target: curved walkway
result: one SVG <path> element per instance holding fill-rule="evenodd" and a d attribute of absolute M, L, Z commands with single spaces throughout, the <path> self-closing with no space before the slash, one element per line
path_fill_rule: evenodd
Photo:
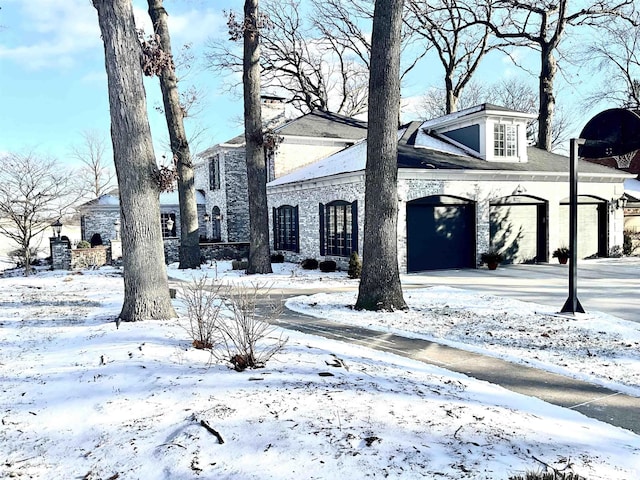
<path fill-rule="evenodd" d="M 358 327 L 344 325 L 304 315 L 285 309 L 281 317 L 272 323 L 281 327 L 344 342 L 352 343 L 399 355 L 434 365 L 475 378 L 499 385 L 512 391 L 537 398 L 559 406 L 576 410 L 590 417 L 640 434 L 640 398 L 630 396 L 599 386 L 529 367 L 518 365 L 502 360 L 446 346 L 425 340 L 410 338 Z"/>

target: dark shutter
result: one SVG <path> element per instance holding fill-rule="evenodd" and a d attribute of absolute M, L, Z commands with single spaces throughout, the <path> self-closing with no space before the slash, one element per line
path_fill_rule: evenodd
<path fill-rule="evenodd" d="M 358 252 L 358 203 L 356 199 L 351 205 L 352 225 L 352 247 L 351 252 Z"/>
<path fill-rule="evenodd" d="M 273 246 L 274 250 L 278 250 L 279 248 L 277 233 L 277 211 L 275 207 L 272 207 L 272 219 L 273 223 L 272 226 L 273 242 Z"/>
<path fill-rule="evenodd" d="M 300 243 L 299 238 L 300 240 L 299 231 L 299 208 L 297 204 L 294 208 L 294 220 L 293 224 L 295 229 L 295 252 L 298 253 L 300 252 Z"/>
<path fill-rule="evenodd" d="M 323 203 L 319 203 L 319 229 L 320 251 L 320 255 L 323 256 L 325 255 L 325 207 Z"/>

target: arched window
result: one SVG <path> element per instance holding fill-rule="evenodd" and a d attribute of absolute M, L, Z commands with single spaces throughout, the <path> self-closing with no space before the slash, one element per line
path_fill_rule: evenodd
<path fill-rule="evenodd" d="M 358 245 L 357 200 L 351 203 L 341 200 L 319 205 L 320 227 L 320 255 L 326 255 L 343 256 L 348 257 L 352 252 L 357 251 Z"/>
<path fill-rule="evenodd" d="M 274 250 L 284 250 L 288 251 L 299 252 L 298 208 L 297 206 L 284 205 L 273 209 L 273 228 Z"/>

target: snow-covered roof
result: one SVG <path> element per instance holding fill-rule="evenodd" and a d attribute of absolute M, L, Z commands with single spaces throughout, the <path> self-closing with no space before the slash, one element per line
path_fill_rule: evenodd
<path fill-rule="evenodd" d="M 99 207 L 115 207 L 119 206 L 119 198 L 117 190 L 110 193 L 102 195 L 95 199 L 80 205 L 80 209 Z M 160 206 L 175 205 L 179 205 L 178 192 L 179 191 L 175 190 L 171 192 L 165 192 L 160 194 Z M 196 200 L 196 204 L 206 204 L 205 195 L 200 191 L 196 190 L 195 194 Z"/>
<path fill-rule="evenodd" d="M 366 165 L 366 160 L 367 144 L 365 139 L 334 154 L 276 179 L 269 183 L 268 186 L 276 186 L 284 184 L 292 183 L 357 171 L 364 170 Z"/>

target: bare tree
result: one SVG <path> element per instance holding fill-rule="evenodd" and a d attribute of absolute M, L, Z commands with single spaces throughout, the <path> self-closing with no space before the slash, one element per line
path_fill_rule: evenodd
<path fill-rule="evenodd" d="M 184 113 L 177 84 L 178 83 L 172 58 L 171 40 L 167 22 L 167 13 L 163 6 L 163 0 L 148 0 L 148 11 L 161 49 L 172 61 L 163 63 L 158 75 L 162 92 L 164 109 L 173 157 L 173 163 L 176 169 L 179 200 L 181 233 L 180 237 L 179 258 L 179 269 L 199 268 L 200 264 L 199 229 L 194 179 L 194 169 L 184 125 Z"/>
<path fill-rule="evenodd" d="M 159 195 L 160 174 L 156 162 L 148 119 L 142 69 L 142 51 L 135 27 L 131 0 L 92 0 L 97 12 L 104 47 L 111 119 L 111 133 L 116 171 L 119 185 L 124 275 L 124 302 L 119 318 L 123 322 L 176 317 L 170 300 L 160 220 Z"/>
<path fill-rule="evenodd" d="M 31 273 L 31 255 L 38 245 L 34 245 L 34 240 L 56 220 L 68 212 L 77 199 L 72 193 L 74 189 L 69 174 L 54 160 L 40 157 L 32 152 L 24 154 L 10 154 L 0 159 L 0 217 L 5 221 L 0 223 L 0 232 L 13 241 L 19 248 L 20 256 L 25 267 L 25 276 Z"/>
<path fill-rule="evenodd" d="M 370 74 L 367 153 L 365 184 L 365 220 L 362 271 L 356 308 L 371 310 L 393 310 L 406 308 L 400 281 L 397 254 L 397 223 L 398 209 L 397 176 L 398 125 L 400 93 L 400 62 L 402 11 L 403 0 L 376 0 L 373 20 L 371 70 Z"/>
<path fill-rule="evenodd" d="M 242 25 L 242 34 L 244 46 L 243 65 L 245 143 L 248 187 L 250 227 L 250 251 L 247 270 L 248 274 L 264 274 L 272 272 L 270 259 L 269 238 L 269 227 L 266 188 L 267 173 L 260 99 L 260 23 L 258 5 L 258 0 L 245 0 L 244 9 L 244 21 Z"/>
<path fill-rule="evenodd" d="M 263 7 L 265 27 L 261 32 L 261 47 L 262 87 L 288 97 L 290 103 L 301 112 L 319 109 L 351 116 L 363 113 L 367 107 L 369 58 L 371 49 L 368 32 L 360 27 L 369 26 L 373 15 L 372 0 L 314 0 L 312 13 L 308 16 L 302 16 L 301 0 L 267 0 Z M 210 41 L 207 57 L 209 67 L 219 73 L 240 73 L 242 65 L 242 55 L 223 41 Z M 413 34 L 408 28 L 402 46 L 408 50 L 402 75 L 410 71 L 426 53 L 425 45 L 413 49 Z"/>
<path fill-rule="evenodd" d="M 505 46 L 496 42 L 490 43 L 490 29 L 486 24 L 476 23 L 468 8 L 463 8 L 464 2 L 457 0 L 440 0 L 436 2 L 421 0 L 407 0 L 409 14 L 406 20 L 408 26 L 432 44 L 444 69 L 445 100 L 444 104 L 445 114 L 458 110 L 458 101 L 465 87 L 469 84 L 481 61 L 489 51 Z M 491 4 L 487 4 L 487 15 L 491 15 Z"/>
<path fill-rule="evenodd" d="M 617 21 L 601 26 L 597 35 L 592 36 L 592 42 L 587 48 L 582 57 L 594 73 L 603 78 L 602 85 L 587 98 L 588 105 L 604 101 L 608 101 L 625 108 L 640 109 L 640 28 L 630 28 L 628 22 Z"/>
<path fill-rule="evenodd" d="M 462 93 L 458 100 L 459 109 L 469 108 L 484 103 L 489 103 L 508 108 L 520 112 L 534 114 L 538 113 L 539 100 L 536 88 L 521 77 L 511 77 L 489 84 L 471 81 Z M 441 89 L 430 88 L 421 99 L 422 118 L 427 119 L 435 118 L 446 114 L 444 106 L 445 91 Z M 552 138 L 552 150 L 563 146 L 568 138 L 572 124 L 573 117 L 565 112 L 563 107 L 559 106 L 553 119 Z M 531 144 L 535 144 L 538 137 L 538 122 L 536 118 L 527 124 L 527 137 Z"/>
<path fill-rule="evenodd" d="M 86 130 L 81 133 L 82 139 L 82 143 L 71 147 L 70 157 L 77 159 L 82 165 L 77 176 L 79 184 L 78 188 L 81 196 L 90 199 L 97 198 L 111 190 L 116 186 L 116 176 L 110 159 L 106 159 L 107 147 L 106 139 L 103 134 L 97 131 Z"/>
<path fill-rule="evenodd" d="M 604 0 L 588 0 L 575 10 L 570 9 L 569 0 L 484 0 L 478 7 L 470 8 L 469 12 L 475 15 L 481 12 L 482 18 L 476 16 L 477 20 L 490 28 L 493 34 L 499 38 L 522 43 L 538 51 L 540 55 L 538 135 L 537 146 L 548 151 L 552 149 L 552 133 L 553 119 L 556 102 L 554 91 L 554 83 L 558 68 L 556 53 L 569 26 L 590 25 L 601 24 L 605 21 L 617 16 L 626 16 L 625 9 L 633 6 L 633 0 L 618 0 L 614 3 Z M 496 13 L 492 20 L 492 12 Z"/>

